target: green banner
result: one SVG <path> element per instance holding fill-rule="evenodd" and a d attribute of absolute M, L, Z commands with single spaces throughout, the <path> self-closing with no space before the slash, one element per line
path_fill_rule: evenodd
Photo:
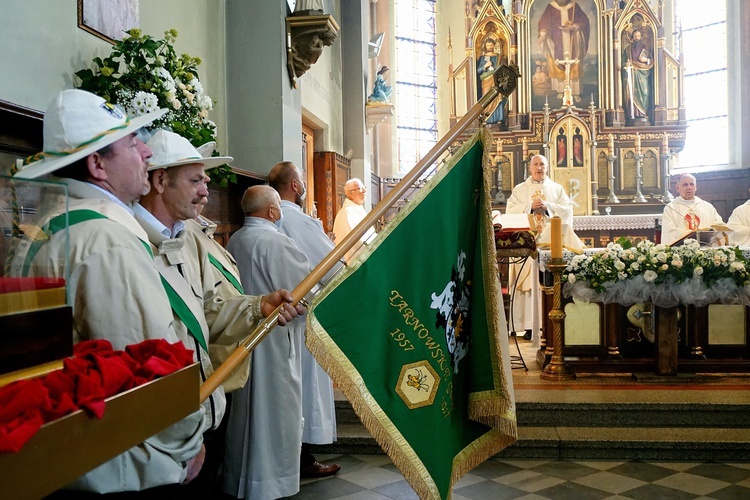
<path fill-rule="evenodd" d="M 421 498 L 449 498 L 453 485 L 462 475 L 516 440 L 516 424 L 507 348 L 507 329 L 503 323 L 489 197 L 491 173 L 482 168 L 483 143 L 480 132 L 449 159 L 341 276 L 317 295 L 308 315 L 308 347 L 349 399 L 361 420 Z"/>

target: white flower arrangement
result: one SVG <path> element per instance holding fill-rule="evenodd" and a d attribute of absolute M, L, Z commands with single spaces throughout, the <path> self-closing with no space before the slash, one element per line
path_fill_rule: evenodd
<path fill-rule="evenodd" d="M 627 240 L 621 239 L 616 243 L 610 243 L 602 252 L 590 255 L 578 255 L 573 258 L 565 271 L 563 292 L 567 295 L 583 301 L 628 304 L 651 302 L 660 307 L 672 307 L 679 304 L 702 306 L 716 302 L 750 305 L 750 277 L 748 261 L 738 247 L 701 248 L 696 240 L 687 239 L 683 245 L 674 247 L 643 241 L 632 247 Z"/>
<path fill-rule="evenodd" d="M 128 36 L 115 44 L 109 57 L 93 59 L 96 69 L 84 69 L 74 73 L 81 81 L 79 88 L 99 95 L 111 103 L 121 107 L 131 118 L 162 108 L 168 109 L 167 113 L 151 125 L 152 129 L 162 128 L 170 130 L 186 138 L 196 147 L 216 139 L 217 125 L 208 118 L 209 111 L 213 109 L 214 102 L 206 93 L 198 77 L 197 68 L 201 63 L 201 59 L 184 54 L 177 55 L 172 45 L 177 36 L 176 30 L 167 30 L 163 40 L 157 40 L 137 29 L 128 30 Z M 236 178 L 228 166 L 211 169 L 211 181 L 225 187 L 228 182 L 236 182 Z"/>

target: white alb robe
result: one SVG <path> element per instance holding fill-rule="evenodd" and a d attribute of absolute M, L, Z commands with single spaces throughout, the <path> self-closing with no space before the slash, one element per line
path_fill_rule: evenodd
<path fill-rule="evenodd" d="M 260 343 L 254 351 L 249 382 L 241 389 L 233 393 L 227 428 L 223 491 L 239 498 L 270 499 L 295 495 L 299 490 L 300 462 L 302 427 L 301 382 L 301 352 L 303 348 L 304 318 L 297 318 L 285 326 L 276 326 Z M 255 295 L 267 294 L 281 288 L 292 290 L 307 276 L 309 268 L 307 259 L 290 238 L 280 233 L 276 225 L 262 218 L 246 217 L 244 226 L 230 238 L 226 249 L 236 258 L 245 293 Z"/>
<path fill-rule="evenodd" d="M 346 198 L 341 209 L 337 213 L 334 222 L 333 231 L 335 235 L 335 244 L 340 244 L 349 233 L 366 217 L 367 213 L 364 207 Z M 345 261 L 350 262 L 362 246 L 362 245 L 370 241 L 376 234 L 373 228 L 369 228 L 360 239 L 361 244 L 356 244 L 345 254 Z"/>
<path fill-rule="evenodd" d="M 312 444 L 330 444 L 336 440 L 336 424 L 332 382 L 329 376 L 320 366 L 307 348 L 303 348 L 301 353 L 302 361 L 302 405 L 304 421 L 302 442 Z M 299 206 L 287 200 L 281 200 L 283 217 L 279 225 L 280 232 L 292 238 L 297 246 L 309 259 L 310 272 L 336 246 L 326 235 L 320 221 L 304 214 Z M 324 282 L 331 277 L 340 266 L 336 266 L 324 278 Z"/>
<path fill-rule="evenodd" d="M 729 244 L 745 247 L 750 245 L 750 201 L 748 201 L 743 204 L 735 208 L 727 222 L 727 224 L 733 232 L 729 234 Z"/>
<path fill-rule="evenodd" d="M 679 196 L 665 206 L 662 218 L 662 224 L 661 243 L 668 245 L 672 244 L 690 232 L 685 215 L 692 214 L 699 218 L 698 229 L 708 229 L 714 224 L 722 224 L 723 220 L 714 207 L 710 203 L 695 196 L 692 203 Z"/>

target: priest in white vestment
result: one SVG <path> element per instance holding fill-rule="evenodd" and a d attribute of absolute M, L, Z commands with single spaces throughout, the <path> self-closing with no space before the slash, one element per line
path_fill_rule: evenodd
<path fill-rule="evenodd" d="M 728 220 L 727 224 L 733 232 L 729 234 L 729 244 L 744 247 L 750 246 L 750 199 L 743 204 L 735 208 Z"/>
<path fill-rule="evenodd" d="M 677 180 L 676 189 L 679 196 L 665 206 L 662 218 L 661 244 L 671 245 L 690 233 L 700 229 L 710 229 L 713 224 L 723 224 L 722 218 L 716 210 L 710 203 L 695 196 L 697 189 L 696 178 L 690 174 L 681 174 Z"/>
<path fill-rule="evenodd" d="M 302 433 L 301 372 L 301 350 L 305 348 L 303 344 L 304 324 L 302 317 L 284 326 L 278 326 L 263 339 L 254 351 L 249 382 L 233 394 L 227 429 L 223 490 L 237 498 L 270 499 L 290 496 L 299 492 L 301 441 Z M 283 217 L 278 193 L 269 186 L 258 185 L 249 187 L 242 199 L 242 208 L 246 216 L 244 226 L 230 238 L 226 249 L 236 258 L 245 292 L 251 294 L 265 294 L 281 288 L 293 290 L 307 275 L 309 270 L 308 260 L 289 237 L 280 233 L 276 224 Z"/>
<path fill-rule="evenodd" d="M 548 161 L 543 155 L 535 155 L 529 162 L 529 176 L 525 181 L 514 188 L 507 204 L 506 214 L 531 214 L 533 222 L 531 229 L 537 233 L 537 241 L 552 216 L 560 216 L 564 231 L 572 233 L 573 206 L 563 187 L 547 177 Z M 541 301 L 538 262 L 534 259 L 527 259 L 524 264 L 514 264 L 510 265 L 509 288 L 508 292 L 511 302 L 509 331 L 520 333 L 524 331 L 524 338 L 538 344 L 538 336 L 541 325 Z"/>
<path fill-rule="evenodd" d="M 302 440 L 301 477 L 325 477 L 335 474 L 341 467 L 337 464 L 320 464 L 308 449 L 310 444 L 332 444 L 336 439 L 336 427 L 333 388 L 331 379 L 318 363 L 307 348 L 303 347 L 301 354 L 302 362 L 302 407 L 304 423 Z M 280 232 L 293 239 L 298 248 L 307 256 L 311 272 L 336 246 L 325 233 L 321 221 L 313 218 L 303 212 L 301 206 L 307 193 L 299 168 L 291 162 L 285 161 L 275 165 L 269 173 L 269 184 L 280 194 L 283 217 L 279 224 Z M 341 266 L 336 266 L 323 278 L 323 285 Z"/>

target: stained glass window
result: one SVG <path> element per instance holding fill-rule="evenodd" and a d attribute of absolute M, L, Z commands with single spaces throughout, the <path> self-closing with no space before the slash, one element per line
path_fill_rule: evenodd
<path fill-rule="evenodd" d="M 408 172 L 437 143 L 437 111 L 436 107 L 437 95 L 436 64 L 436 0 L 397 0 L 395 4 L 395 30 L 397 69 L 395 86 L 396 102 L 398 155 L 399 169 L 402 173 Z"/>
<path fill-rule="evenodd" d="M 680 167 L 693 167 L 723 165 L 729 163 L 728 138 L 729 130 L 728 101 L 727 34 L 726 3 L 721 1 L 699 6 L 694 0 L 676 0 L 676 10 L 678 21 L 681 25 L 685 66 L 684 91 L 686 117 L 688 126 L 684 150 L 680 154 Z"/>

